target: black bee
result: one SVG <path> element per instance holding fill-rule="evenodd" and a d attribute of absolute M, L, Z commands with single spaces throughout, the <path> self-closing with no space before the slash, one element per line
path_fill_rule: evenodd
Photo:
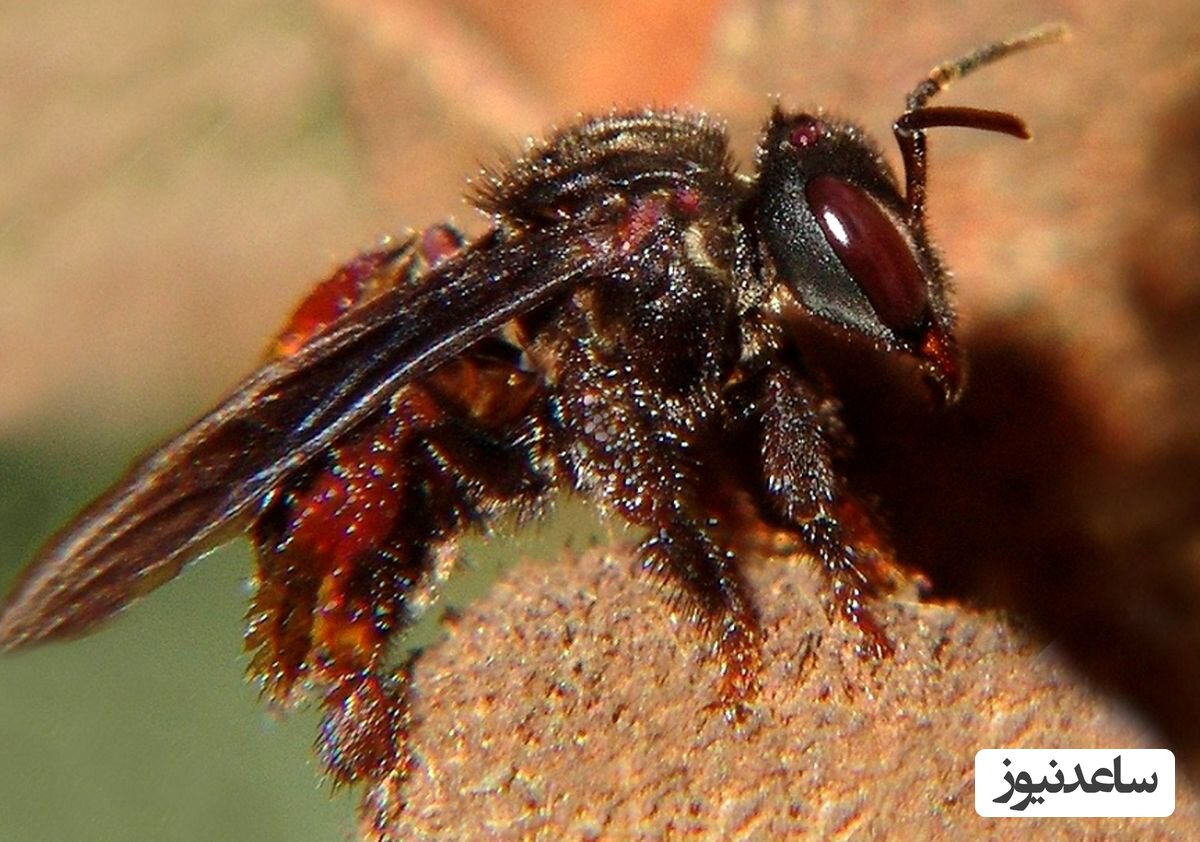
<path fill-rule="evenodd" d="M 447 571 L 463 531 L 540 512 L 555 488 L 568 488 L 649 533 L 640 547 L 641 568 L 669 585 L 673 597 L 710 636 L 720 675 L 716 704 L 734 717 L 754 698 L 761 650 L 756 615 L 738 570 L 735 554 L 779 547 L 780 536 L 821 564 L 831 584 L 831 608 L 862 629 L 864 652 L 886 656 L 891 646 L 863 600 L 899 575 L 865 508 L 849 494 L 832 463 L 840 429 L 836 409 L 788 322 L 795 315 L 870 340 L 881 352 L 915 358 L 944 402 L 955 401 L 963 381 L 946 273 L 925 229 L 926 128 L 959 126 L 1028 137 L 1020 119 L 997 111 L 926 105 L 950 81 L 1008 54 L 1061 37 L 1062 28 L 1048 26 L 940 66 L 911 93 L 894 129 L 906 169 L 902 187 L 860 128 L 817 114 L 773 111 L 760 142 L 755 177 L 735 172 L 722 126 L 702 116 L 650 111 L 590 118 L 557 133 L 503 171 L 486 174 L 474 200 L 493 220 L 489 232 L 468 244 L 449 226 L 437 226 L 357 257 L 315 288 L 278 338 L 273 357 L 217 408 L 147 458 L 47 544 L 8 598 L 0 614 L 0 645 L 6 650 L 83 632 L 181 571 L 185 563 L 242 529 L 249 532 L 259 555 L 247 639 L 253 675 L 279 706 L 316 695 L 325 708 L 317 750 L 337 783 L 366 782 L 365 817 L 381 838 L 400 809 L 407 763 L 406 669 L 386 663 L 387 644 L 413 621 Z"/>

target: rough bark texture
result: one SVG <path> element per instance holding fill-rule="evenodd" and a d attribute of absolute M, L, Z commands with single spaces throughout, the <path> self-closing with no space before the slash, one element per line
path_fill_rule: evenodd
<path fill-rule="evenodd" d="M 1156 747 L 1162 743 L 1113 701 L 1089 689 L 1056 647 L 1039 642 L 1001 617 L 956 607 L 885 600 L 881 609 L 899 650 L 888 662 L 865 662 L 854 654 L 855 631 L 828 621 L 817 597 L 823 584 L 807 565 L 777 562 L 748 566 L 767 636 L 762 696 L 745 726 L 732 726 L 710 708 L 718 673 L 695 629 L 671 617 L 655 586 L 634 574 L 628 551 L 594 551 L 553 567 L 524 563 L 450 625 L 448 639 L 426 652 L 416 664 L 416 767 L 400 838 L 542 837 L 547 838 L 774 838 L 802 833 L 820 837 L 853 833 L 869 838 L 1028 838 L 1032 835 L 1153 837 L 1200 834 L 1200 813 L 1193 790 L 1182 781 L 1172 819 L 1010 820 L 980 818 L 974 811 L 974 754 L 984 747 Z"/>

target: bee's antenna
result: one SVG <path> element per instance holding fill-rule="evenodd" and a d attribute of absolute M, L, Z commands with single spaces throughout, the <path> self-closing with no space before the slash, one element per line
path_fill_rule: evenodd
<path fill-rule="evenodd" d="M 923 224 L 926 180 L 926 159 L 925 130 L 933 127 L 956 126 L 1000 133 L 1027 140 L 1030 135 L 1024 121 L 1011 113 L 966 107 L 930 107 L 925 104 L 954 81 L 1007 56 L 1045 44 L 1060 42 L 1070 37 L 1070 29 L 1064 23 L 1052 23 L 1035 28 L 1019 35 L 983 46 L 955 60 L 939 65 L 907 95 L 905 112 L 894 123 L 893 129 L 903 157 L 906 176 L 906 197 L 909 208 L 909 223 L 916 225 Z"/>

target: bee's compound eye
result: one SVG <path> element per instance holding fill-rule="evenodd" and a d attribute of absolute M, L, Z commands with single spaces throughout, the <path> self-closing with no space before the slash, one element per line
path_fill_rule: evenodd
<path fill-rule="evenodd" d="M 866 192 L 842 180 L 828 176 L 818 176 L 809 180 L 805 186 L 807 202 L 831 247 L 850 275 L 864 292 L 883 324 L 900 335 L 916 331 L 925 319 L 928 302 L 925 277 L 917 263 L 910 244 L 898 229 L 896 224 Z"/>

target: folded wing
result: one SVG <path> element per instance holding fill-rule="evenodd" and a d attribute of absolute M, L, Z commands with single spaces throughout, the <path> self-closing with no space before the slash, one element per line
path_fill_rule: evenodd
<path fill-rule="evenodd" d="M 507 238 L 489 234 L 434 270 L 417 290 L 393 289 L 348 314 L 291 356 L 270 363 L 250 377 L 221 405 L 132 468 L 128 474 L 46 544 L 0 609 L 0 649 L 11 649 L 46 639 L 81 633 L 155 587 L 176 576 L 188 561 L 219 543 L 257 511 L 286 478 L 312 461 L 382 406 L 403 384 L 427 373 L 508 322 L 601 271 L 598 258 L 584 250 L 563 250 L 563 242 L 579 242 L 560 229 Z"/>

